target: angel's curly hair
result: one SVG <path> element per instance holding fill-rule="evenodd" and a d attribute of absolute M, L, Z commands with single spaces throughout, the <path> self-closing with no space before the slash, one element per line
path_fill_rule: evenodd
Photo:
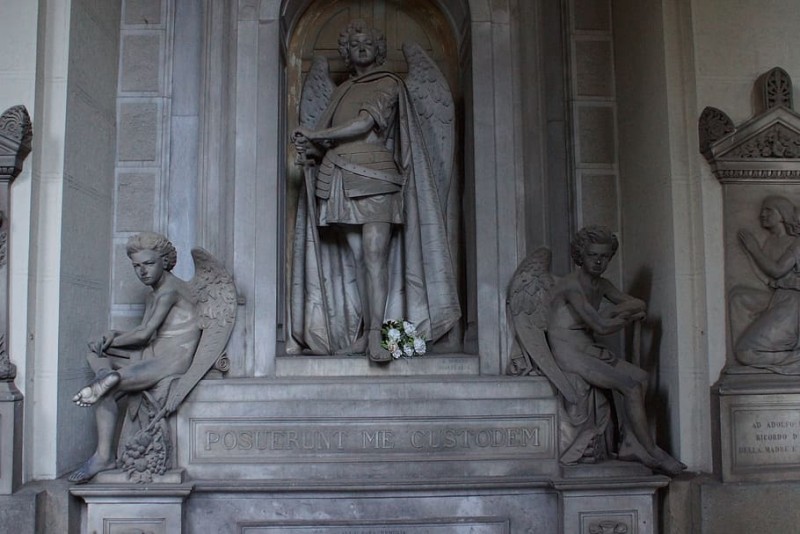
<path fill-rule="evenodd" d="M 371 36 L 376 50 L 376 56 L 375 61 L 376 65 L 382 65 L 385 61 L 387 54 L 387 50 L 386 39 L 381 31 L 371 26 L 363 19 L 355 19 L 350 22 L 347 27 L 340 32 L 338 43 L 339 52 L 343 59 L 348 69 L 351 68 L 351 62 L 349 44 L 352 36 L 359 33 L 366 34 Z"/>
<path fill-rule="evenodd" d="M 608 227 L 592 225 L 583 228 L 577 233 L 571 243 L 571 254 L 573 261 L 576 265 L 581 266 L 583 262 L 582 255 L 583 251 L 591 244 L 606 244 L 611 245 L 612 251 L 612 255 L 616 253 L 619 245 L 618 239 Z"/>
<path fill-rule="evenodd" d="M 157 252 L 165 261 L 164 269 L 170 272 L 176 264 L 177 260 L 177 252 L 173 244 L 163 235 L 151 232 L 143 232 L 134 235 L 129 238 L 126 244 L 126 252 L 129 257 L 138 252 L 145 250 L 151 250 Z"/>

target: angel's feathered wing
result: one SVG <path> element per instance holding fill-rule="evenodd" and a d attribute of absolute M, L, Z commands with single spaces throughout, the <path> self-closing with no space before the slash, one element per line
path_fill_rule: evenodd
<path fill-rule="evenodd" d="M 191 365 L 187 372 L 175 381 L 170 390 L 165 406 L 168 412 L 174 411 L 202 378 L 219 360 L 223 359 L 224 351 L 230 337 L 236 316 L 237 304 L 237 296 L 232 277 L 221 263 L 207 251 L 201 248 L 193 248 L 192 255 L 195 265 L 195 275 L 189 283 L 196 300 L 196 307 L 202 331 L 201 337 Z M 224 367 L 223 363 L 217 367 Z"/>
<path fill-rule="evenodd" d="M 299 113 L 300 126 L 313 129 L 320 126 L 320 120 L 324 114 L 330 102 L 335 85 L 330 76 L 328 61 L 324 56 L 316 56 L 302 88 Z"/>
<path fill-rule="evenodd" d="M 405 82 L 424 138 L 432 172 L 435 177 L 440 200 L 444 208 L 452 179 L 454 158 L 455 126 L 455 108 L 452 95 L 447 81 L 435 63 L 417 43 L 404 43 L 403 50 L 409 69 Z"/>
<path fill-rule="evenodd" d="M 527 257 L 519 266 L 512 277 L 508 290 L 507 305 L 508 317 L 518 342 L 526 358 L 536 365 L 558 390 L 568 402 L 574 403 L 578 400 L 575 390 L 555 361 L 546 339 L 547 315 L 551 298 L 551 290 L 557 280 L 549 271 L 550 253 L 547 248 L 540 248 Z"/>

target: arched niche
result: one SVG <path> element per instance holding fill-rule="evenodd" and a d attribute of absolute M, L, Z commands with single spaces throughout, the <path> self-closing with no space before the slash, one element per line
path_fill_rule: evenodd
<path fill-rule="evenodd" d="M 235 42 L 230 42 L 230 61 L 222 65 L 233 74 L 230 92 L 233 112 L 230 174 L 227 183 L 232 207 L 233 270 L 244 304 L 237 322 L 237 337 L 229 352 L 244 376 L 276 376 L 304 374 L 282 372 L 276 362 L 293 359 L 278 356 L 284 353 L 284 333 L 287 218 L 287 165 L 289 121 L 296 119 L 286 111 L 290 95 L 289 41 L 314 0 L 240 0 L 234 16 Z M 524 248 L 520 248 L 524 230 L 521 208 L 520 148 L 513 141 L 520 127 L 516 95 L 519 73 L 515 67 L 512 48 L 513 20 L 510 4 L 475 0 L 414 0 L 421 5 L 440 10 L 455 44 L 461 124 L 462 226 L 464 285 L 464 350 L 476 364 L 457 371 L 467 374 L 501 374 L 508 349 L 504 309 L 505 288 Z M 383 0 L 386 5 L 407 4 L 393 0 Z M 525 90 L 537 90 L 530 82 Z"/>
<path fill-rule="evenodd" d="M 439 6 L 427 0 L 409 0 L 402 2 L 388 2 L 381 0 L 329 0 L 308 3 L 304 12 L 297 14 L 297 20 L 283 25 L 291 31 L 285 35 L 286 117 L 287 131 L 291 132 L 298 124 L 300 94 L 314 57 L 321 56 L 327 58 L 332 79 L 339 84 L 350 75 L 339 53 L 338 42 L 340 33 L 352 19 L 364 19 L 384 33 L 388 47 L 385 68 L 402 76 L 408 72 L 408 66 L 402 50 L 403 43 L 412 42 L 420 45 L 435 62 L 446 78 L 456 104 L 456 145 L 454 181 L 447 194 L 447 229 L 457 277 L 460 283 L 460 300 L 462 304 L 462 317 L 466 317 L 466 304 L 469 300 L 464 268 L 463 209 L 464 176 L 463 167 L 463 100 L 461 55 L 457 30 Z M 290 297 L 289 292 L 294 227 L 297 199 L 301 193 L 303 177 L 301 168 L 294 164 L 294 151 L 286 150 L 285 211 L 286 215 L 285 268 L 285 303 Z M 435 353 L 463 354 L 463 320 L 432 348 Z M 299 350 L 288 333 L 285 337 L 286 352 L 296 354 Z"/>

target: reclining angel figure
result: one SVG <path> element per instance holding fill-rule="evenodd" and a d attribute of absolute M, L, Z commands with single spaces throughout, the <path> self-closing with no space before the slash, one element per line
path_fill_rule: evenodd
<path fill-rule="evenodd" d="M 433 61 L 415 43 L 402 47 L 410 69 L 405 79 L 380 67 L 386 58 L 386 43 L 381 33 L 361 20 L 352 21 L 339 37 L 339 51 L 353 74 L 337 87 L 331 79 L 326 59 L 316 58 L 301 93 L 300 124 L 291 137 L 305 176 L 304 191 L 299 197 L 293 244 L 290 313 L 291 330 L 290 351 L 324 354 L 366 353 L 374 361 L 391 361 L 391 356 L 381 344 L 381 326 L 385 320 L 401 318 L 416 325 L 417 332 L 430 342 L 439 339 L 456 325 L 461 315 L 447 226 L 447 203 L 453 172 L 454 138 L 454 104 L 447 82 Z"/>
<path fill-rule="evenodd" d="M 120 468 L 134 481 L 147 482 L 156 474 L 163 474 L 172 467 L 172 447 L 167 416 L 174 412 L 197 383 L 213 367 L 225 372 L 229 363 L 223 352 L 230 336 L 236 313 L 236 291 L 231 277 L 220 262 L 200 247 L 192 250 L 195 267 L 195 276 L 187 283 L 170 273 L 177 260 L 176 249 L 166 237 L 153 233 L 139 233 L 128 240 L 126 250 L 138 279 L 152 290 L 146 297 L 144 314 L 140 325 L 126 333 L 112 330 L 89 344 L 88 362 L 96 378 L 74 395 L 73 402 L 82 407 L 95 406 L 98 441 L 95 453 L 68 477 L 71 482 L 85 483 L 102 471 Z M 119 442 L 119 452 L 115 452 L 115 435 L 119 414 L 118 401 L 123 397 L 129 398 Z"/>
<path fill-rule="evenodd" d="M 538 368 L 552 383 L 562 399 L 560 410 L 560 461 L 565 465 L 596 462 L 614 457 L 611 403 L 605 393 L 611 393 L 618 418 L 621 441 L 615 455 L 620 460 L 636 461 L 666 474 L 676 475 L 687 467 L 658 447 L 649 432 L 645 410 L 645 397 L 648 374 L 637 366 L 617 356 L 595 340 L 595 335 L 608 335 L 645 318 L 645 302 L 619 290 L 603 275 L 618 246 L 617 237 L 604 227 L 589 226 L 580 230 L 571 244 L 572 257 L 579 269 L 559 279 L 550 273 L 550 251 L 543 248 L 536 251 L 522 262 L 512 278 L 508 292 L 507 311 L 520 351 L 513 355 L 509 367 L 509 374 L 530 374 Z"/>

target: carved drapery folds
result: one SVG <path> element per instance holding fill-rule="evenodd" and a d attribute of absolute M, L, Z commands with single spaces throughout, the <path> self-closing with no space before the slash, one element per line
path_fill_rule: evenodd
<path fill-rule="evenodd" d="M 800 115 L 793 110 L 792 85 L 790 77 L 783 69 L 776 67 L 759 77 L 756 83 L 756 93 L 761 96 L 760 108 L 764 111 L 738 126 L 721 110 L 711 107 L 705 108 L 698 122 L 700 151 L 708 161 L 716 177 L 723 183 L 752 181 L 782 183 L 800 179 Z"/>

